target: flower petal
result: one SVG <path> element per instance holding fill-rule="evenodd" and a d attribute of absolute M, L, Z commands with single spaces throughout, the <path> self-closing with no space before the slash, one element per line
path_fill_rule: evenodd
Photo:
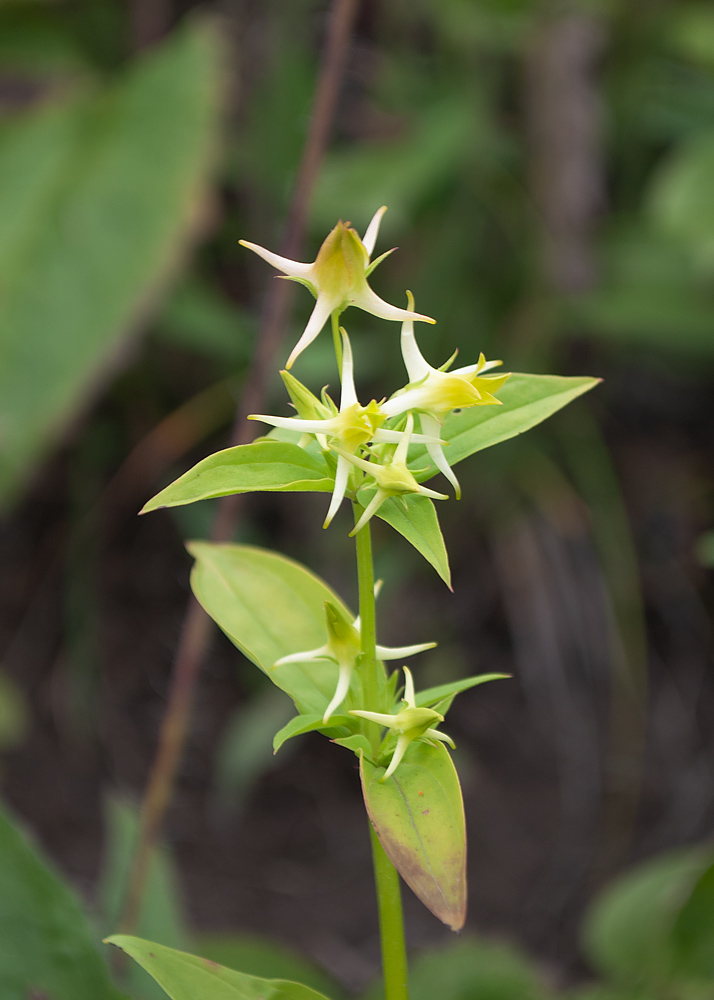
<path fill-rule="evenodd" d="M 402 355 L 409 378 L 409 382 L 418 382 L 428 375 L 431 368 L 423 357 L 415 340 L 413 320 L 409 319 L 403 322 L 401 336 L 401 345 Z M 411 292 L 407 291 L 408 307 L 410 311 L 414 309 L 414 299 Z"/>
<path fill-rule="evenodd" d="M 314 265 L 291 260 L 253 243 L 241 239 L 239 243 L 257 254 L 277 269 L 290 276 L 305 279 L 309 279 Z"/>
<path fill-rule="evenodd" d="M 378 489 L 357 523 L 354 528 L 350 533 L 350 537 L 354 536 L 371 518 L 376 512 L 389 495 L 381 489 Z"/>
<path fill-rule="evenodd" d="M 441 442 L 430 442 L 428 441 L 426 445 L 428 454 L 438 469 L 452 485 L 457 499 L 461 499 L 461 490 L 459 482 L 448 462 L 444 453 Z M 431 435 L 438 434 L 439 430 L 439 422 L 432 414 L 420 413 L 420 420 L 423 430 Z"/>
<path fill-rule="evenodd" d="M 339 669 L 338 681 L 335 693 L 327 708 L 323 717 L 323 724 L 326 724 L 335 710 L 344 700 L 348 692 L 352 671 L 352 667 L 347 664 L 342 664 Z"/>
<path fill-rule="evenodd" d="M 330 505 L 325 520 L 323 524 L 323 528 L 327 528 L 331 522 L 343 500 L 346 490 L 348 480 L 349 468 L 349 464 L 343 456 L 338 456 L 335 479 L 335 484 Z M 356 624 L 355 627 L 360 628 Z"/>
<path fill-rule="evenodd" d="M 403 670 L 405 678 L 405 683 L 404 700 L 410 708 L 415 708 L 415 692 L 413 678 L 412 674 L 409 668 L 405 666 Z"/>
<path fill-rule="evenodd" d="M 302 352 L 318 335 L 327 321 L 331 313 L 339 304 L 330 297 L 319 295 L 314 308 L 303 333 L 288 359 L 286 368 L 290 369 L 293 363 Z"/>
<path fill-rule="evenodd" d="M 383 300 L 365 283 L 364 287 L 354 292 L 350 300 L 351 304 L 369 313 L 384 319 L 397 321 L 413 319 L 423 321 L 433 324 L 437 323 L 433 318 L 393 306 Z"/>
<path fill-rule="evenodd" d="M 342 328 L 339 329 L 342 337 L 343 353 L 343 359 L 341 381 L 342 381 L 341 394 L 340 411 L 344 410 L 358 402 L 354 380 L 354 369 L 353 356 L 350 342 L 346 331 Z"/>
<path fill-rule="evenodd" d="M 428 649 L 436 647 L 437 643 L 432 642 L 400 647 L 388 647 L 377 645 L 376 650 L 377 658 L 381 660 L 390 660 L 406 658 Z"/>
<path fill-rule="evenodd" d="M 387 210 L 387 206 L 382 206 L 377 211 L 370 222 L 363 238 L 362 241 L 370 259 L 374 250 L 378 233 L 382 218 Z"/>
<path fill-rule="evenodd" d="M 315 659 L 334 659 L 333 655 L 330 651 L 328 646 L 325 645 L 316 649 L 308 651 L 290 654 L 279 659 L 273 664 L 273 668 L 291 663 L 309 662 Z"/>

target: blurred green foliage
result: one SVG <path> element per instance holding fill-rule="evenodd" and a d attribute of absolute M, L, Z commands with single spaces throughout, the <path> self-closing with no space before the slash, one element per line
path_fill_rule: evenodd
<path fill-rule="evenodd" d="M 509 365 L 578 373 L 584 348 L 611 377 L 612 395 L 650 365 L 711 380 L 714 331 L 714 14 L 709 3 L 668 0 L 653 4 L 590 0 L 557 6 L 534 0 L 394 0 L 370 6 L 359 22 L 333 141 L 312 206 L 306 260 L 339 216 L 362 228 L 380 203 L 389 204 L 381 247 L 398 241 L 401 249 L 374 275 L 378 294 L 397 302 L 409 273 L 419 309 L 439 318 L 439 326 L 419 333 L 425 356 L 438 365 L 460 340 L 465 364 L 482 348 Z M 86 422 L 95 420 L 105 448 L 87 473 L 108 479 L 132 447 L 187 400 L 230 376 L 243 377 L 252 351 L 261 296 L 273 278 L 236 245 L 240 236 L 277 246 L 309 118 L 326 5 L 316 0 L 225 5 L 234 49 L 227 72 L 215 30 L 178 17 L 194 4 L 175 4 L 161 45 L 139 55 L 133 45 L 130 6 L 118 0 L 6 0 L 0 7 L 0 504 L 18 503 L 42 463 L 63 443 L 80 455 Z M 634 549 L 614 467 L 595 417 L 583 407 L 579 416 L 479 467 L 479 513 L 494 530 L 537 509 L 569 531 L 567 515 L 584 499 L 599 567 L 609 589 L 632 689 L 643 701 L 643 619 Z M 666 857 L 611 888 L 587 919 L 584 948 L 602 983 L 586 994 L 593 1000 L 691 999 L 711 995 L 711 877 L 706 850 Z M 526 84 L 534 50 L 567 16 L 577 18 L 598 52 L 594 70 L 575 81 L 590 89 L 595 144 L 590 157 L 601 188 L 596 209 L 582 190 L 574 224 L 592 259 L 592 279 L 575 291 L 546 274 L 541 257 L 548 226 L 531 171 L 539 142 L 532 119 L 559 115 L 558 99 Z M 54 999 L 113 996 L 77 902 L 8 826 L 0 857 L 0 979 L 9 999 L 37 984 Z M 438 982 L 443 998 L 541 996 L 545 988 L 525 962 L 500 948 L 463 941 L 448 953 L 417 962 L 418 983 Z M 229 726 L 217 782 L 221 795 L 245 794 L 270 755 L 269 734 L 253 723 L 264 706 L 259 693 Z M 345 315 L 376 397 L 402 375 L 396 338 L 362 330 L 360 315 Z M 143 500 L 191 464 L 186 455 L 229 422 L 225 408 L 153 458 L 151 482 L 137 484 Z M 19 737 L 26 708 L 2 675 L 0 694 L 0 750 Z M 118 870 L 126 863 L 128 822 L 115 811 L 111 871 L 103 885 L 116 910 Z M 86 586 L 67 587 L 73 618 L 87 628 Z M 327 348 L 321 356 L 317 347 L 309 376 L 335 381 Z M 112 425 L 100 424 L 92 406 L 109 398 Z M 311 306 L 306 297 L 297 301 L 291 339 Z M 713 565 L 711 535 L 704 535 L 700 552 L 703 565 Z M 387 552 L 382 562 L 395 579 L 399 571 Z M 75 953 L 85 957 L 70 970 L 65 959 Z M 146 929 L 171 946 L 177 937 Z M 17 888 L 22 872 L 33 892 Z M 711 472 L 701 492 L 711 497 Z"/>

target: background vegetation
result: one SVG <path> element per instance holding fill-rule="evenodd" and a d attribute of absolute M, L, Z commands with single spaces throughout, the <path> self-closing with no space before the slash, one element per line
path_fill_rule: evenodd
<path fill-rule="evenodd" d="M 439 365 L 460 342 L 466 363 L 482 349 L 512 369 L 601 375 L 604 385 L 541 429 L 476 460 L 461 475 L 465 498 L 444 513 L 455 595 L 399 540 L 377 535 L 382 641 L 400 643 L 413 622 L 440 645 L 421 666 L 422 685 L 480 671 L 514 672 L 515 679 L 465 694 L 448 718 L 466 794 L 470 842 L 470 927 L 481 943 L 460 942 L 447 960 L 454 996 L 528 996 L 600 977 L 599 996 L 705 995 L 712 971 L 707 846 L 714 821 L 711 648 L 714 266 L 714 14 L 707 3 L 547 2 L 540 0 L 370 0 L 359 5 L 330 146 L 310 208 L 306 260 L 339 216 L 363 230 L 377 206 L 388 204 L 379 249 L 400 245 L 372 280 L 380 296 L 400 302 L 407 274 L 419 293 L 416 308 L 440 320 L 420 336 L 425 356 Z M 138 801 L 153 756 L 188 588 L 183 538 L 207 536 L 212 504 L 135 518 L 142 502 L 228 436 L 273 277 L 237 240 L 279 246 L 306 132 L 327 25 L 328 4 L 312 0 L 198 4 L 160 0 L 5 0 L 0 7 L 0 783 L 6 804 L 110 930 L 119 907 Z M 272 758 L 271 736 L 290 708 L 222 638 L 215 635 L 195 705 L 191 734 L 165 832 L 172 859 L 158 862 L 143 933 L 264 974 L 295 960 L 243 935 L 261 934 L 299 949 L 349 991 L 362 991 L 378 971 L 378 946 L 366 835 L 352 759 L 310 736 Z M 346 519 L 321 532 L 321 497 L 246 500 L 238 538 L 289 551 L 348 594 L 356 587 L 344 568 Z M 389 343 L 348 313 L 358 361 L 378 399 L 402 369 L 396 338 Z M 589 917 L 581 946 L 582 918 L 597 890 L 630 865 L 677 847 Z M 8 872 L 37 864 L 11 827 L 0 836 L 0 897 L 15 901 Z M 413 900 L 407 900 L 408 929 L 414 948 L 447 944 L 447 933 Z M 335 383 L 328 343 L 295 364 L 298 378 Z M 88 982 L 45 987 L 50 997 L 105 995 Z M 297 297 L 284 343 L 296 341 L 311 303 Z M 0 973 L 24 1000 L 23 979 L 0 948 Z M 21 934 L 15 902 L 0 904 L 0 928 Z M 276 378 L 266 412 L 286 412 Z M 426 997 L 433 954 L 414 975 Z"/>

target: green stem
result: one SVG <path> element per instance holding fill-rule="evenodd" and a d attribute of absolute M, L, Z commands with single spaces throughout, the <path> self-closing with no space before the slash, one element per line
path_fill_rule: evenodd
<path fill-rule="evenodd" d="M 399 877 L 370 823 L 370 830 L 379 916 L 385 1000 L 408 1000 L 407 981 L 407 964 Z M 381 712 L 389 707 L 382 704 L 383 678 L 379 676 L 384 667 L 376 659 L 376 615 L 374 591 L 374 574 L 369 521 L 355 536 L 358 575 L 361 649 L 363 655 L 360 671 L 362 682 L 363 706 Z M 363 731 L 371 741 L 374 755 L 378 753 L 380 741 L 378 728 L 373 723 L 365 722 Z M 362 513 L 362 507 L 353 501 L 353 511 L 356 524 Z"/>
<path fill-rule="evenodd" d="M 381 666 L 376 659 L 376 616 L 374 590 L 374 573 L 371 544 L 370 525 L 368 521 L 355 537 L 358 576 L 360 627 L 362 662 L 360 668 L 360 674 L 362 681 L 362 705 L 373 711 L 383 711 L 379 670 Z M 378 750 L 380 741 L 378 728 L 372 723 L 365 723 L 365 732 L 370 739 L 375 755 Z M 353 501 L 353 511 L 356 524 L 363 510 L 357 501 Z"/>
<path fill-rule="evenodd" d="M 331 313 L 331 322 L 333 341 L 339 376 L 341 379 L 343 354 L 342 345 L 342 339 L 339 328 L 339 320 L 340 312 L 336 310 Z"/>
<path fill-rule="evenodd" d="M 385 1000 L 408 1000 L 408 984 L 407 963 L 400 887 L 398 873 L 387 856 L 374 830 L 370 823 L 370 830 L 379 915 Z"/>

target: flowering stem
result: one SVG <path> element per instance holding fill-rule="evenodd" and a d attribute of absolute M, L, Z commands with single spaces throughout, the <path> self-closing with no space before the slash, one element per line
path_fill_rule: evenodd
<path fill-rule="evenodd" d="M 407 983 L 407 964 L 399 877 L 370 823 L 370 830 L 379 916 L 385 1000 L 408 1000 Z M 360 670 L 363 689 L 363 704 L 383 710 L 379 670 L 383 668 L 376 658 L 376 621 L 374 587 L 374 574 L 369 521 L 355 535 L 358 574 L 361 647 L 363 658 Z M 377 727 L 365 723 L 365 734 L 369 738 L 376 754 L 380 742 Z M 363 512 L 360 505 L 353 501 L 353 512 L 356 524 Z"/>
<path fill-rule="evenodd" d="M 334 348 L 337 362 L 338 371 L 341 376 L 343 357 L 342 340 L 339 328 L 339 320 L 340 312 L 336 310 L 331 313 L 331 324 Z"/>
<path fill-rule="evenodd" d="M 407 962 L 404 932 L 400 886 L 398 873 L 387 856 L 374 830 L 370 823 L 370 830 L 380 924 L 380 932 L 385 1000 L 408 1000 Z"/>
<path fill-rule="evenodd" d="M 369 521 L 355 536 L 358 577 L 360 626 L 362 661 L 360 669 L 360 675 L 362 679 L 362 703 L 367 706 L 374 706 L 374 710 L 382 710 L 378 672 L 380 665 L 376 658 L 376 619 L 374 589 L 374 574 Z M 374 753 L 378 752 L 379 742 L 379 731 L 373 726 L 366 725 L 364 732 L 371 741 Z M 358 502 L 353 501 L 353 512 L 356 523 L 361 516 L 362 509 Z"/>

